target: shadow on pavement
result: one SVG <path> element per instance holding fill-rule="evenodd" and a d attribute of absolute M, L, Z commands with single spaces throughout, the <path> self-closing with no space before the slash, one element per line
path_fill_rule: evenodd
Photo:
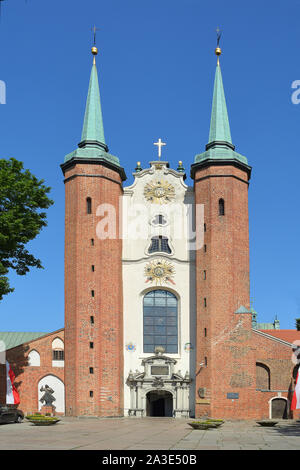
<path fill-rule="evenodd" d="M 299 436 L 300 438 L 300 420 L 295 421 L 286 425 L 281 424 L 280 426 L 275 426 L 273 429 L 279 434 L 287 436 Z"/>

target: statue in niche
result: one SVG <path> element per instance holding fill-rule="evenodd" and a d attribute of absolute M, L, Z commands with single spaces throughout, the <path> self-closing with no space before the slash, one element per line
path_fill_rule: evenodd
<path fill-rule="evenodd" d="M 41 387 L 40 391 L 45 393 L 44 394 L 41 398 L 40 401 L 44 406 L 53 406 L 53 402 L 57 399 L 52 395 L 54 394 L 54 390 L 46 384 L 46 385 Z"/>

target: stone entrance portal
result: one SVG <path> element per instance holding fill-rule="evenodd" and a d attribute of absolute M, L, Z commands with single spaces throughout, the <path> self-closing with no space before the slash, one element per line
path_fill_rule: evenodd
<path fill-rule="evenodd" d="M 128 412 L 129 416 L 150 416 L 189 417 L 190 412 L 189 407 L 189 393 L 190 379 L 187 371 L 183 377 L 180 370 L 175 372 L 175 368 L 176 360 L 157 352 L 156 355 L 143 360 L 144 372 L 135 371 L 137 373 L 130 372 L 127 380 L 127 384 L 130 388 L 131 401 L 130 408 Z"/>
<path fill-rule="evenodd" d="M 151 391 L 147 393 L 146 398 L 146 415 L 154 417 L 173 417 L 173 397 L 171 393 L 163 390 L 159 390 L 155 391 Z"/>

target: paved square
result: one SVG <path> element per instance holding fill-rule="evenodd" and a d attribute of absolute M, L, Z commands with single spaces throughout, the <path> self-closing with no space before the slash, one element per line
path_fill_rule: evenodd
<path fill-rule="evenodd" d="M 131 418 L 108 419 L 88 418 L 75 418 L 63 417 L 59 423 L 53 426 L 37 427 L 25 420 L 20 424 L 12 424 L 0 425 L 0 450 L 179 450 L 183 451 L 192 450 L 300 450 L 300 421 L 282 420 L 273 428 L 261 427 L 254 421 L 245 421 L 225 422 L 221 427 L 205 431 L 192 429 L 188 424 L 188 419 L 156 418 L 145 418 L 141 419 Z"/>

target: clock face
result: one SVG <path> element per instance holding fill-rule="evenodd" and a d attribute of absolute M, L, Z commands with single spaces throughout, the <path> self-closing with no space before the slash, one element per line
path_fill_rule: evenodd
<path fill-rule="evenodd" d="M 165 204 L 171 202 L 175 197 L 175 190 L 173 186 L 169 183 L 161 179 L 146 183 L 144 190 L 144 195 L 147 201 L 158 204 Z"/>

